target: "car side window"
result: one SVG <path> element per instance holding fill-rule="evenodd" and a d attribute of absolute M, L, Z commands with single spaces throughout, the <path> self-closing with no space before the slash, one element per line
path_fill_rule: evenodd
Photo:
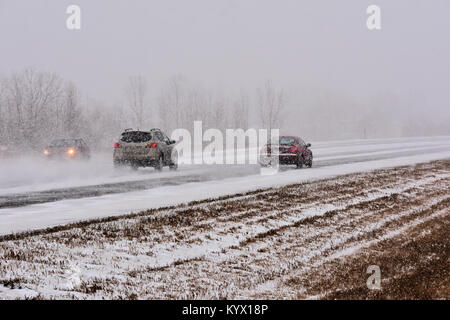
<path fill-rule="evenodd" d="M 167 135 L 163 133 L 164 141 L 168 144 L 170 144 L 171 140 L 167 137 Z"/>
<path fill-rule="evenodd" d="M 157 131 L 156 130 L 155 135 L 159 141 L 164 141 L 164 138 L 161 132 Z"/>

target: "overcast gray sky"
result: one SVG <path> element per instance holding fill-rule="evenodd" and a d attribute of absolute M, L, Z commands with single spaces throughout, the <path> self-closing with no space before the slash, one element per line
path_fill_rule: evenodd
<path fill-rule="evenodd" d="M 128 0 L 0 0 L 0 74 L 6 75 L 30 66 L 40 70 L 56 72 L 66 79 L 74 80 L 84 94 L 109 101 L 119 98 L 128 75 L 140 73 L 145 75 L 153 88 L 157 88 L 173 74 L 181 73 L 194 81 L 211 87 L 238 88 L 252 88 L 268 79 L 281 86 L 291 89 L 303 86 L 321 86 L 361 96 L 378 92 L 389 91 L 402 95 L 412 92 L 425 98 L 437 108 L 448 108 L 450 101 L 450 18 L 450 1 L 446 0 L 370 0 L 308 0 Z M 66 27 L 66 7 L 71 4 L 80 5 L 82 12 L 82 30 L 69 32 Z M 366 27 L 366 7 L 371 4 L 380 5 L 382 12 L 382 31 L 369 31 Z"/>

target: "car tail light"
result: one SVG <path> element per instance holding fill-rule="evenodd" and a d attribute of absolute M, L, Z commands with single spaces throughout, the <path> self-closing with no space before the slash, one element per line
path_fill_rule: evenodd
<path fill-rule="evenodd" d="M 152 143 L 147 145 L 145 148 L 156 148 L 157 147 L 157 143 L 155 142 Z"/>
<path fill-rule="evenodd" d="M 114 148 L 121 148 L 122 147 L 119 143 L 115 142 L 117 143 L 114 143 Z"/>
<path fill-rule="evenodd" d="M 290 151 L 293 152 L 297 152 L 298 150 L 298 148 L 294 146 L 292 147 L 291 147 Z"/>

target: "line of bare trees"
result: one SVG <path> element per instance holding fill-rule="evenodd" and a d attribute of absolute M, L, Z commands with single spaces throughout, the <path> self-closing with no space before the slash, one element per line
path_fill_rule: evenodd
<path fill-rule="evenodd" d="M 55 74 L 42 72 L 37 72 L 32 69 L 28 69 L 20 73 L 16 73 L 1 81 L 0 88 L 0 134 L 2 142 L 13 141 L 19 147 L 32 149 L 40 145 L 42 140 L 49 137 L 63 134 L 76 135 L 80 130 L 82 115 L 79 105 L 80 97 L 75 84 L 63 80 Z"/>
<path fill-rule="evenodd" d="M 283 91 L 276 89 L 270 81 L 257 90 L 254 101 L 249 93 L 243 90 L 233 95 L 223 93 L 191 84 L 186 78 L 180 75 L 173 76 L 160 90 L 152 90 L 143 75 L 130 76 L 124 87 L 123 101 L 112 105 L 106 105 L 100 101 L 84 98 L 72 82 L 66 81 L 55 74 L 27 69 L 0 80 L 0 144 L 7 144 L 22 150 L 39 150 L 53 139 L 67 137 L 83 137 L 95 148 L 108 148 L 124 128 L 130 127 L 144 129 L 158 127 L 169 133 L 176 128 L 191 129 L 195 120 L 202 120 L 204 128 L 216 128 L 221 129 L 258 127 L 273 128 L 281 126 L 282 114 L 286 99 Z"/>
<path fill-rule="evenodd" d="M 130 127 L 144 129 L 159 127 L 168 133 L 177 128 L 192 129 L 194 120 L 203 120 L 203 129 L 216 128 L 223 130 L 227 128 L 281 128 L 281 134 L 293 134 L 302 136 L 308 140 L 332 140 L 337 139 L 391 137 L 435 134 L 450 134 L 448 123 L 450 119 L 449 113 L 435 115 L 424 112 L 423 103 L 416 99 L 402 100 L 391 94 L 381 94 L 360 100 L 343 93 L 320 89 L 313 91 L 301 91 L 294 97 L 281 88 L 268 81 L 251 91 L 242 90 L 227 93 L 193 84 L 185 76 L 175 75 L 159 88 L 151 87 L 143 75 L 130 76 L 125 82 L 122 100 L 110 105 L 101 101 L 87 98 L 80 93 L 75 84 L 51 73 L 27 69 L 21 72 L 14 73 L 0 80 L 0 145 L 10 145 L 17 149 L 38 151 L 53 139 L 67 137 L 83 137 L 95 149 L 109 149 L 123 129 Z"/>
<path fill-rule="evenodd" d="M 223 130 L 227 128 L 241 128 L 246 129 L 250 127 L 275 128 L 279 128 L 283 122 L 283 111 L 285 106 L 286 98 L 283 90 L 276 89 L 270 81 L 257 90 L 256 100 L 257 105 L 254 104 L 249 93 L 241 89 L 237 94 L 226 96 L 223 94 L 193 86 L 188 83 L 186 79 L 181 76 L 173 76 L 158 97 L 158 110 L 159 118 L 163 127 L 171 130 L 177 128 L 190 128 L 195 120 L 202 120 L 204 127 L 211 128 L 215 128 Z"/>

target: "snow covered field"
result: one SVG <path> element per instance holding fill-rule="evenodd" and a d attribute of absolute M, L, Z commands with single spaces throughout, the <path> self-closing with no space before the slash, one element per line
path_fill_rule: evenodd
<path fill-rule="evenodd" d="M 450 206 L 450 160 L 368 171 L 369 167 L 389 165 L 384 160 L 367 163 L 358 169 L 351 166 L 339 168 L 350 174 L 314 181 L 304 182 L 237 194 L 119 217 L 112 217 L 23 234 L 0 237 L 0 298 L 75 299 L 110 298 L 116 299 L 247 298 L 303 299 L 308 298 L 449 298 L 448 239 Z M 374 264 L 382 268 L 382 291 L 372 291 L 366 288 L 366 267 Z M 391 166 L 407 162 L 413 164 L 420 161 L 420 156 L 392 160 Z M 282 174 L 280 184 L 293 183 Z M 268 177 L 264 177 L 266 186 L 275 183 Z M 311 175 L 316 180 L 320 176 L 317 172 Z M 365 172 L 351 174 L 352 169 Z M 324 176 L 336 173 L 331 169 Z"/>
<path fill-rule="evenodd" d="M 110 160 L 107 156 L 99 156 L 91 162 L 66 164 L 34 160 L 30 165 L 30 160 L 8 161 L 1 164 L 0 202 L 11 206 L 0 209 L 0 234 L 4 234 L 48 227 L 89 219 L 120 215 L 155 208 L 174 205 L 196 200 L 200 200 L 265 188 L 359 172 L 401 165 L 406 165 L 450 157 L 450 137 L 426 137 L 416 138 L 322 142 L 314 143 L 312 147 L 314 154 L 314 165 L 313 169 L 291 170 L 284 169 L 274 175 L 260 175 L 258 166 L 207 166 L 184 166 L 177 172 L 165 171 L 159 174 L 150 169 L 144 169 L 134 173 L 128 170 L 116 172 L 112 168 Z M 25 202 L 36 198 L 43 203 L 28 205 L 11 205 L 17 197 Z M 61 193 L 61 188 L 65 188 L 60 200 L 55 194 Z M 44 192 L 47 198 L 43 198 L 42 193 L 32 194 L 37 191 Z"/>

